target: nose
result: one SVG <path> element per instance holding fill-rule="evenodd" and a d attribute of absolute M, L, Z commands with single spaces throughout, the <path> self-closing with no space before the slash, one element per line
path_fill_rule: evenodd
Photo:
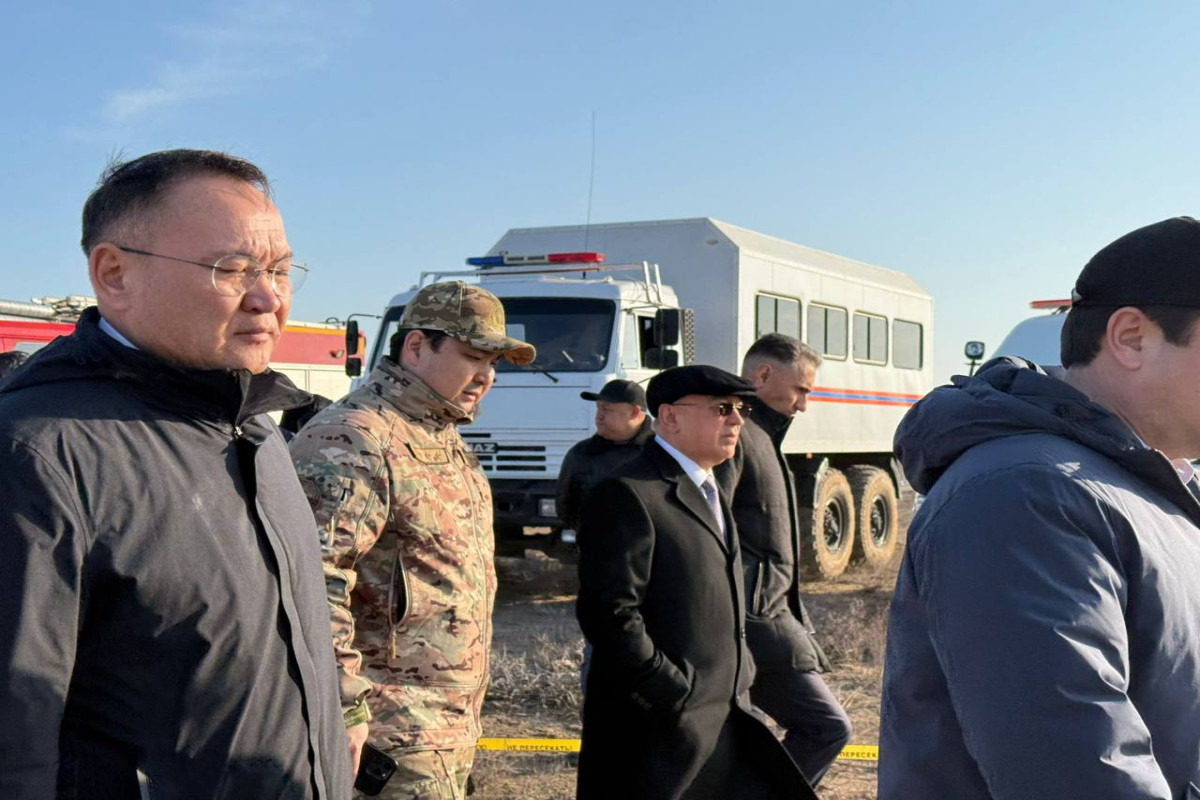
<path fill-rule="evenodd" d="M 267 272 L 261 271 L 254 283 L 243 296 L 242 305 L 244 310 L 255 313 L 274 313 L 282 307 L 284 302 L 272 285 L 270 277 Z"/>
<path fill-rule="evenodd" d="M 485 387 L 490 387 L 494 381 L 495 377 L 495 365 L 491 363 L 481 363 L 475 377 L 477 382 Z"/>

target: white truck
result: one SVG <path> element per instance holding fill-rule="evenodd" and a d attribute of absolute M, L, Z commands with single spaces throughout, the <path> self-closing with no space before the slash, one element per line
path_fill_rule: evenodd
<path fill-rule="evenodd" d="M 908 275 L 801 246 L 709 218 L 509 230 L 473 270 L 423 273 L 420 284 L 455 278 L 476 281 L 497 295 L 505 305 L 510 334 L 535 344 L 539 355 L 533 365 L 521 369 L 503 362 L 478 420 L 462 432 L 480 458 L 493 486 L 498 537 L 557 530 L 561 526 L 554 508 L 555 483 L 565 451 L 590 434 L 594 406 L 578 397 L 616 378 L 645 382 L 663 367 L 681 363 L 709 363 L 737 373 L 744 351 L 761 335 L 775 330 L 801 338 L 824 356 L 809 410 L 794 421 L 783 446 L 800 485 L 806 572 L 834 578 L 854 559 L 882 565 L 892 558 L 898 538 L 897 498 L 902 479 L 891 454 L 893 431 L 906 410 L 933 386 L 931 347 L 933 304 L 931 297 Z M 367 365 L 384 355 L 404 307 L 418 287 L 391 299 Z M 593 259 L 592 263 L 540 264 L 529 255 L 557 253 Z M 604 263 L 580 251 L 604 253 Z"/>
<path fill-rule="evenodd" d="M 1022 357 L 1043 366 L 1057 366 L 1061 364 L 1060 343 L 1062 325 L 1071 306 L 1070 299 L 1035 301 L 1029 304 L 1032 309 L 1049 312 L 1023 320 L 1012 329 L 995 351 L 996 356 L 1012 355 Z"/>

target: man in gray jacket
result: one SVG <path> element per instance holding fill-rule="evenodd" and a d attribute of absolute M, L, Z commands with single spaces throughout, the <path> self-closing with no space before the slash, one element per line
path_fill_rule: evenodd
<path fill-rule="evenodd" d="M 0 798 L 8 800 L 226 799 L 346 800 L 351 790 L 349 750 L 342 721 L 315 523 L 277 427 L 266 414 L 305 403 L 309 397 L 267 366 L 304 273 L 293 257 L 263 172 L 248 162 L 222 153 L 174 149 L 112 166 L 84 206 L 82 242 L 99 306 L 85 311 L 75 331 L 41 350 L 0 388 Z"/>
<path fill-rule="evenodd" d="M 795 479 L 780 448 L 795 415 L 804 411 L 822 359 L 814 349 L 785 334 L 769 333 L 754 343 L 744 357 L 742 375 L 755 386 L 756 398 L 746 419 L 734 458 L 716 467 L 716 476 L 728 496 L 741 541 L 747 606 L 746 639 L 758 670 L 751 692 L 752 701 L 786 729 L 784 746 L 813 786 L 817 785 L 852 735 L 849 718 L 820 675 L 830 664 L 813 636 L 814 630 L 801 598 L 798 508 Z"/>
<path fill-rule="evenodd" d="M 897 432 L 896 451 L 915 490 L 929 495 L 912 524 L 891 610 L 882 710 L 879 797 L 883 800 L 926 798 L 1033 800 L 1072 798 L 1200 798 L 1200 489 L 1189 461 L 1200 455 L 1200 222 L 1183 216 L 1138 229 L 1100 250 L 1080 273 L 1062 335 L 1062 369 L 1048 374 L 1022 359 L 994 359 L 975 375 L 934 391 L 911 410 Z"/>

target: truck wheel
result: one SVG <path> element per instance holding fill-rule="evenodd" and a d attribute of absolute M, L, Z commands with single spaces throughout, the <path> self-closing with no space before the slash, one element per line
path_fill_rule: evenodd
<path fill-rule="evenodd" d="M 899 524 L 898 503 L 894 485 L 889 475 L 882 469 L 870 465 L 848 469 L 849 483 L 853 493 L 858 523 L 854 561 L 864 562 L 873 569 L 885 567 L 890 563 L 897 549 Z"/>
<path fill-rule="evenodd" d="M 849 483 L 845 475 L 837 469 L 828 469 L 823 474 L 817 487 L 814 507 L 800 509 L 801 535 L 803 555 L 802 569 L 807 577 L 821 579 L 832 579 L 841 575 L 849 563 L 854 550 L 855 515 L 853 497 Z"/>

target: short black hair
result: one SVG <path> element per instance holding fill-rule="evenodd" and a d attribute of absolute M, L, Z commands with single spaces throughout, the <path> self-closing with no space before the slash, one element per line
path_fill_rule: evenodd
<path fill-rule="evenodd" d="M 1086 366 L 1092 362 L 1099 353 L 1107 331 L 1108 320 L 1117 309 L 1131 306 L 1118 306 L 1087 306 L 1071 307 L 1063 324 L 1060 339 L 1060 360 L 1063 367 Z M 1196 324 L 1200 319 L 1200 309 L 1180 306 L 1153 305 L 1141 306 L 1132 305 L 1140 310 L 1161 329 L 1167 342 L 1177 346 L 1186 346 L 1190 341 Z"/>
<path fill-rule="evenodd" d="M 129 161 L 114 161 L 108 165 L 83 207 L 81 245 L 85 254 L 90 255 L 92 249 L 109 235 L 114 227 L 148 211 L 176 182 L 203 174 L 226 176 L 249 183 L 270 197 L 270 184 L 264 172 L 248 160 L 222 152 L 186 149 L 174 149 L 152 153 Z"/>
<path fill-rule="evenodd" d="M 420 331 L 429 339 L 430 345 L 434 352 L 438 352 L 443 342 L 451 337 L 444 332 L 430 329 L 416 328 L 401 328 L 394 333 L 389 342 L 389 350 L 388 357 L 396 363 L 400 363 L 400 354 L 405 340 L 409 334 L 415 331 Z"/>
<path fill-rule="evenodd" d="M 0 382 L 15 372 L 29 357 L 28 353 L 14 350 L 0 353 Z"/>
<path fill-rule="evenodd" d="M 816 349 L 791 336 L 773 331 L 764 335 L 751 345 L 743 358 L 743 376 L 761 361 L 768 360 L 787 365 L 805 362 L 817 368 L 822 364 L 822 357 Z"/>

